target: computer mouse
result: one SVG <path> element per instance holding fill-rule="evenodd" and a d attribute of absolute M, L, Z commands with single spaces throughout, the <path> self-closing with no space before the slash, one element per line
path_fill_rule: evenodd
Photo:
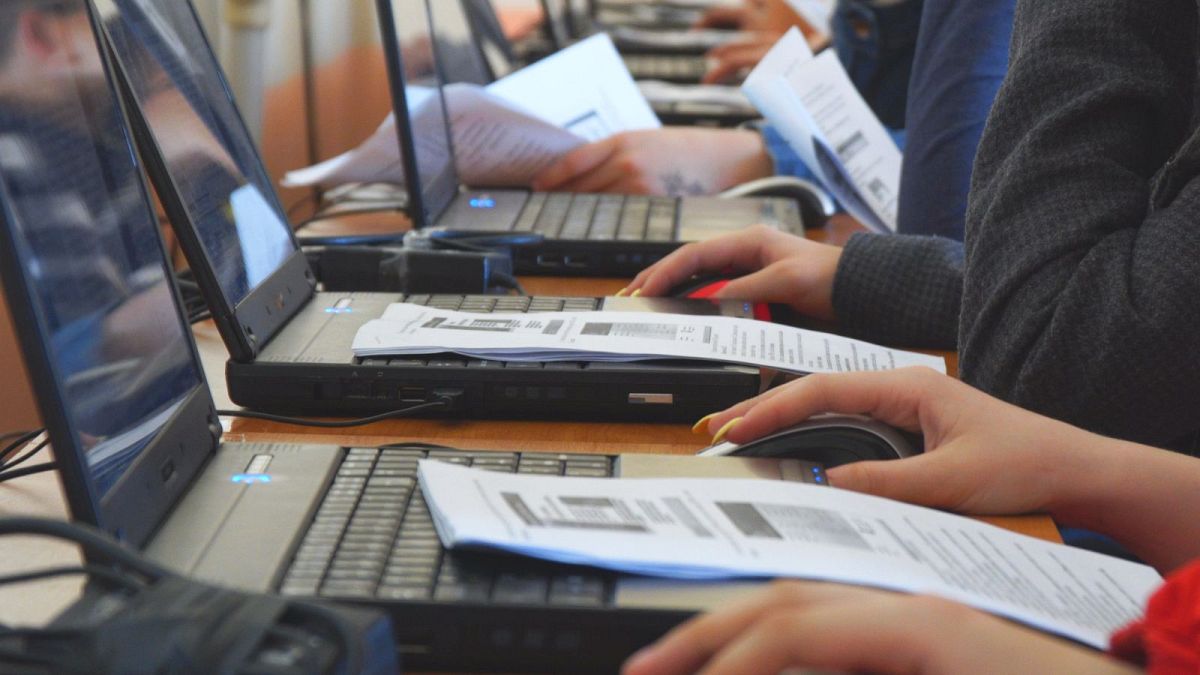
<path fill-rule="evenodd" d="M 663 294 L 667 297 L 699 299 L 711 298 L 726 285 L 731 281 L 731 277 L 719 275 L 698 275 L 689 278 L 673 287 Z M 772 321 L 772 306 L 766 303 L 752 303 L 753 318 L 764 321 Z"/>
<path fill-rule="evenodd" d="M 740 445 L 730 442 L 719 443 L 697 452 L 701 456 L 733 456 L 799 459 L 818 463 L 828 468 L 855 461 L 898 459 L 912 456 L 921 452 L 921 444 L 910 440 L 910 435 L 869 417 L 860 415 L 828 415 L 815 416 L 803 422 Z"/>

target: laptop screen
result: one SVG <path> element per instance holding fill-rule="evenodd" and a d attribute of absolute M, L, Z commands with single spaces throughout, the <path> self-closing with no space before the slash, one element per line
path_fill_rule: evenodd
<path fill-rule="evenodd" d="M 398 119 L 400 134 L 410 134 L 416 160 L 407 164 L 418 176 L 412 187 L 419 186 L 419 195 L 410 188 L 412 203 L 421 205 L 423 213 L 413 215 L 419 227 L 433 223 L 456 196 L 459 186 L 457 169 L 454 164 L 448 115 L 440 88 L 444 71 L 438 68 L 442 50 L 435 50 L 431 20 L 431 12 L 426 0 L 379 0 L 382 36 L 385 42 L 390 41 L 398 57 L 398 63 L 391 63 L 393 90 L 400 79 L 403 92 L 393 91 L 398 116 L 410 118 L 410 129 L 405 129 L 402 119 Z M 447 0 L 436 0 L 440 4 Z"/>
<path fill-rule="evenodd" d="M 447 82 L 465 82 L 480 85 L 487 85 L 491 80 L 488 64 L 484 60 L 472 23 L 465 10 L 462 0 L 439 0 L 431 3 L 432 25 L 437 44 L 437 53 L 442 69 L 442 75 Z"/>
<path fill-rule="evenodd" d="M 109 495 L 188 395 L 203 384 L 170 283 L 157 226 L 92 31 L 84 0 L 20 0 L 0 4 L 0 215 L 7 237 L 7 284 L 15 316 L 32 317 L 34 324 L 21 327 L 26 341 L 38 337 L 47 366 L 37 366 L 39 394 L 52 394 L 68 428 L 51 430 L 60 463 L 76 448 L 82 450 L 96 500 Z M 16 287 L 26 288 L 23 298 L 16 297 Z"/>
<path fill-rule="evenodd" d="M 96 0 L 96 5 L 179 196 L 229 306 L 233 309 L 298 249 L 255 146 L 238 113 L 217 62 L 190 3 L 147 0 Z"/>

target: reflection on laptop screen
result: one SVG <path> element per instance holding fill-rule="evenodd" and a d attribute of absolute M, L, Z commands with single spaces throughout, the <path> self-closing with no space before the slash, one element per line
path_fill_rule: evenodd
<path fill-rule="evenodd" d="M 442 68 L 442 74 L 448 82 L 464 82 L 486 86 L 491 80 L 487 65 L 479 48 L 472 27 L 461 0 L 439 0 L 431 3 L 433 28 L 437 41 L 437 52 Z"/>
<path fill-rule="evenodd" d="M 0 5 L 0 213 L 10 232 L 39 324 L 25 329 L 38 331 L 49 352 L 54 381 L 76 443 L 84 449 L 98 498 L 107 494 L 185 398 L 201 382 L 168 278 L 157 228 L 94 40 L 83 1 L 33 0 Z M 73 54 L 64 61 L 45 57 L 54 47 Z"/>
<path fill-rule="evenodd" d="M 235 307 L 297 249 L 290 230 L 255 147 L 229 95 L 221 72 L 189 3 L 146 0 L 97 0 L 96 4 L 105 23 L 156 142 L 230 307 Z"/>
<path fill-rule="evenodd" d="M 449 123 L 440 91 L 441 75 L 437 66 L 431 33 L 430 12 L 426 0 L 390 0 L 389 4 L 394 19 L 393 25 L 384 27 L 385 40 L 390 35 L 397 42 L 396 46 L 401 58 L 406 85 L 405 90 L 409 110 L 415 111 L 412 131 L 422 200 L 425 208 L 424 223 L 432 223 L 455 197 L 459 184 L 457 172 L 452 159 Z"/>

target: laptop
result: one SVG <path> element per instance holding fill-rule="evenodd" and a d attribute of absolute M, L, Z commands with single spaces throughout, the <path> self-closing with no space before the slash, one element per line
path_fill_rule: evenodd
<path fill-rule="evenodd" d="M 399 300 L 474 312 L 619 310 L 667 311 L 752 316 L 748 303 L 594 298 L 433 295 L 406 296 L 390 293 L 318 292 L 304 253 L 296 244 L 253 143 L 246 131 L 190 4 L 149 0 L 97 0 L 115 53 L 135 132 L 150 174 L 231 357 L 226 373 L 230 399 L 245 407 L 286 413 L 361 415 L 385 413 L 451 397 L 455 404 L 431 409 L 431 414 L 467 417 L 527 417 L 686 422 L 754 395 L 761 389 L 759 369 L 699 362 L 524 364 L 465 359 L 451 354 L 426 358 L 355 358 L 350 346 L 359 327 Z"/>
<path fill-rule="evenodd" d="M 661 52 L 643 46 L 620 45 L 621 58 L 635 80 L 659 80 L 683 84 L 699 84 L 710 66 L 704 54 Z M 552 49 L 559 50 L 594 32 L 590 21 L 582 21 L 562 2 L 555 0 L 540 0 L 544 18 L 544 27 Z"/>
<path fill-rule="evenodd" d="M 698 241 L 760 223 L 798 234 L 804 232 L 799 207 L 794 200 L 778 198 L 662 197 L 606 194 L 542 193 L 511 189 L 467 188 L 460 179 L 452 150 L 449 116 L 442 96 L 429 96 L 427 105 L 441 106 L 441 114 L 423 115 L 420 133 L 415 132 L 408 105 L 409 85 L 440 88 L 445 80 L 444 65 L 432 27 L 430 4 L 427 0 L 377 0 L 403 165 L 409 196 L 409 213 L 418 229 L 437 228 L 429 236 L 482 233 L 519 237 L 534 235 L 536 243 L 515 248 L 514 265 L 517 272 L 530 274 L 631 276 L 684 243 Z M 594 127 L 607 124 L 602 114 L 584 115 L 568 126 L 588 136 Z"/>
<path fill-rule="evenodd" d="M 433 4 L 433 25 L 440 43 L 453 45 L 455 57 L 443 65 L 445 81 L 487 84 L 518 69 L 514 48 L 501 29 L 490 0 L 462 0 L 462 4 L 447 2 Z M 747 100 L 740 104 L 727 102 L 727 92 L 720 88 L 697 84 L 683 88 L 690 93 L 712 91 L 725 98 L 721 100 L 697 100 L 693 97 L 649 97 L 652 109 L 664 124 L 730 127 L 760 118 L 762 114 Z M 660 80 L 673 83 L 698 83 L 707 65 L 700 59 L 667 55 L 639 55 L 627 54 L 622 57 L 634 78 L 644 80 Z"/>
<path fill-rule="evenodd" d="M 105 64 L 83 21 L 69 68 L 23 59 L 20 73 L 39 85 L 56 76 L 59 86 L 25 101 L 8 95 L 0 109 L 0 142 L 20 155 L 4 153 L 0 169 L 0 276 L 11 308 L 72 518 L 93 524 L 176 571 L 235 588 L 357 603 L 389 612 L 407 665 L 411 669 L 613 672 L 621 659 L 697 610 L 729 599 L 740 587 L 726 584 L 678 585 L 492 554 L 442 550 L 414 476 L 417 461 L 427 457 L 491 470 L 576 475 L 750 475 L 808 481 L 809 464 L 681 457 L 468 452 L 412 444 L 385 448 L 348 448 L 326 445 L 225 443 L 197 352 L 170 274 L 162 239 L 114 96 L 105 79 Z M 55 0 L 56 11 L 87 12 L 84 0 Z"/>

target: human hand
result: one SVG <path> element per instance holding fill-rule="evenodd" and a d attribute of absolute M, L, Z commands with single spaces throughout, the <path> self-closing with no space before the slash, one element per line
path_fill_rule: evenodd
<path fill-rule="evenodd" d="M 1117 454 L 1110 449 L 1117 442 L 1019 408 L 989 396 L 957 380 L 923 367 L 887 371 L 805 376 L 705 419 L 709 430 L 724 430 L 726 439 L 740 444 L 823 412 L 865 414 L 906 431 L 924 433 L 925 453 L 908 459 L 880 462 L 857 462 L 829 469 L 830 482 L 838 487 L 963 513 L 986 514 L 1015 514 L 1046 512 L 1069 521 L 1081 516 L 1069 511 L 1108 489 L 1101 470 Z"/>
<path fill-rule="evenodd" d="M 815 242 L 765 226 L 760 225 L 681 247 L 637 275 L 623 291 L 648 296 L 660 296 L 692 276 L 713 273 L 743 275 L 729 282 L 715 297 L 787 304 L 806 316 L 833 321 L 832 287 L 842 250 L 838 247 Z"/>
<path fill-rule="evenodd" d="M 748 2 L 740 5 L 730 6 L 716 6 L 707 9 L 693 27 L 699 29 L 728 29 L 735 30 L 742 29 L 751 19 L 754 12 L 758 11 L 755 5 L 760 3 Z"/>
<path fill-rule="evenodd" d="M 577 148 L 543 171 L 533 181 L 532 188 L 541 191 L 599 192 L 627 194 L 692 195 L 712 194 L 737 184 L 771 175 L 774 168 L 760 135 L 752 131 L 682 127 L 666 127 L 661 129 L 626 132 Z"/>
<path fill-rule="evenodd" d="M 725 674 L 774 675 L 798 667 L 853 672 L 930 674 L 978 672 L 1001 673 L 1054 672 L 1127 673 L 1135 670 L 1116 661 L 947 600 L 926 596 L 909 596 L 863 588 L 811 582 L 777 582 L 743 602 L 684 623 L 655 644 L 635 654 L 624 664 L 623 675 Z"/>
<path fill-rule="evenodd" d="M 713 84 L 725 82 L 736 78 L 742 71 L 751 69 L 758 64 L 775 43 L 778 37 L 774 35 L 758 34 L 753 37 L 720 45 L 710 50 L 706 56 L 711 64 L 702 79 L 702 83 Z"/>

